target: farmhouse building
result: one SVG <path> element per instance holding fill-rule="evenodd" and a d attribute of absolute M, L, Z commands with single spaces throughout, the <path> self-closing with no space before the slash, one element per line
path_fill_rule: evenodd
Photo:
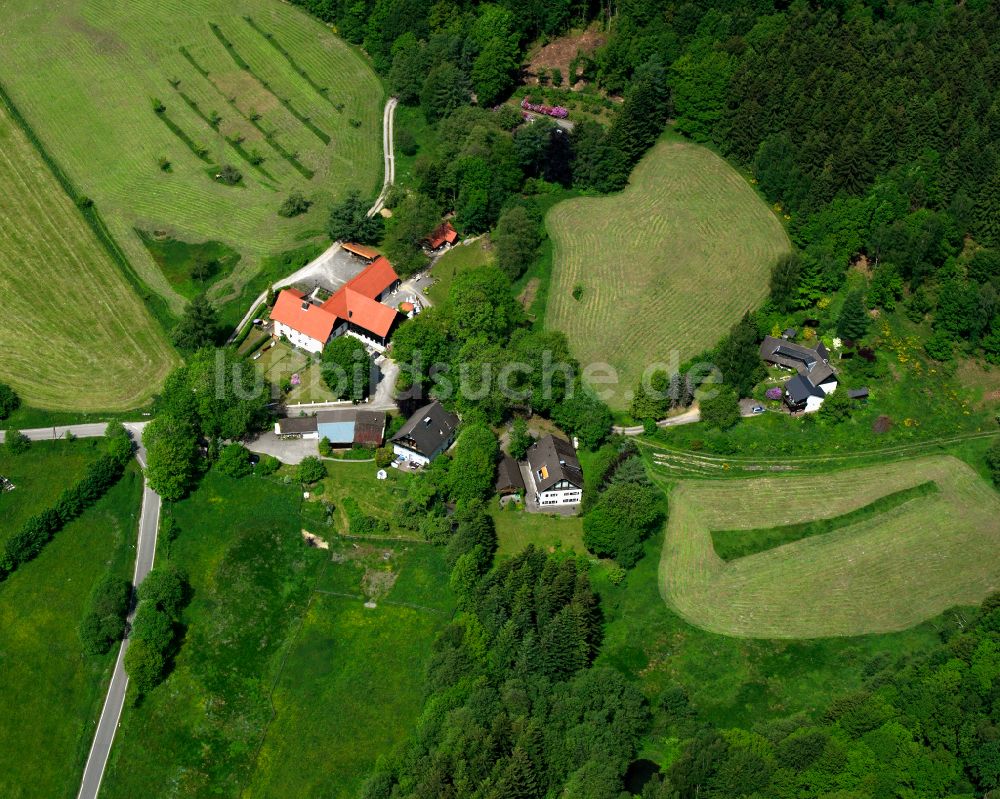
<path fill-rule="evenodd" d="M 459 420 L 457 416 L 446 411 L 437 400 L 417 410 L 407 421 L 392 439 L 393 449 L 397 459 L 411 465 L 426 465 L 451 446 L 454 441 Z"/>
<path fill-rule="evenodd" d="M 354 446 L 379 447 L 383 441 L 386 422 L 385 412 L 345 408 L 322 412 L 310 416 L 282 418 L 275 423 L 275 434 L 283 436 L 291 436 L 315 440 L 325 438 L 335 447 L 350 447 Z"/>
<path fill-rule="evenodd" d="M 454 244 L 458 237 L 457 233 L 450 222 L 445 221 L 438 226 L 425 240 L 430 250 L 436 251 L 448 245 Z"/>
<path fill-rule="evenodd" d="M 818 342 L 815 348 L 811 349 L 786 339 L 766 336 L 760 347 L 760 356 L 765 361 L 798 372 L 784 386 L 783 398 L 786 405 L 792 411 L 812 412 L 818 410 L 825 398 L 837 388 L 837 373 L 829 364 L 829 353 L 823 342 Z"/>
<path fill-rule="evenodd" d="M 325 302 L 316 302 L 297 289 L 287 289 L 280 292 L 270 315 L 274 325 L 274 335 L 286 337 L 294 346 L 319 354 L 330 339 L 349 332 L 360 338 L 384 347 L 399 315 L 394 309 L 381 303 L 399 286 L 399 279 L 387 258 L 378 257 L 360 273 L 345 284 Z"/>
<path fill-rule="evenodd" d="M 541 507 L 577 504 L 582 500 L 583 478 L 581 466 L 572 445 L 564 439 L 556 437 L 550 434 L 540 439 L 528 449 L 527 457 L 536 503 Z"/>

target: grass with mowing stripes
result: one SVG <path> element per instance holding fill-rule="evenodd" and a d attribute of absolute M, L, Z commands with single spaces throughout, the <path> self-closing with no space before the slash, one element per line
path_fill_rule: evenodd
<path fill-rule="evenodd" d="M 108 571 L 131 580 L 142 483 L 138 468 L 133 464 L 102 499 L 59 532 L 38 557 L 24 565 L 0 585 L 0 693 L 5 699 L 0 735 L 0 795 L 14 799 L 33 797 L 75 797 L 118 648 L 103 656 L 84 656 L 77 632 L 94 585 Z M 23 457 L 48 464 L 52 490 L 61 490 L 77 480 L 67 458 L 57 464 L 39 444 Z M 0 513 L 0 526 L 7 526 L 5 514 Z"/>
<path fill-rule="evenodd" d="M 885 495 L 868 504 L 838 516 L 795 524 L 749 530 L 711 530 L 712 542 L 716 553 L 722 560 L 729 561 L 761 552 L 811 536 L 829 533 L 867 519 L 893 510 L 913 499 L 935 493 L 939 490 L 936 483 L 929 481 Z"/>
<path fill-rule="evenodd" d="M 0 56 L 0 79 L 43 143 L 81 191 L 91 197 L 143 282 L 167 300 L 176 314 L 184 300 L 157 267 L 134 230 L 138 228 L 189 241 L 220 241 L 243 256 L 232 275 L 213 289 L 215 300 L 236 295 L 266 258 L 317 235 L 323 229 L 328 208 L 352 187 L 373 195 L 380 184 L 382 85 L 361 56 L 305 12 L 274 0 L 208 0 L 195 6 L 176 0 L 122 4 L 99 0 L 60 0 L 40 6 L 25 0 L 13 0 Z M 235 189 L 216 182 L 186 140 L 216 165 L 233 164 L 244 173 L 243 185 Z M 285 220 L 275 212 L 290 192 L 300 190 L 316 202 L 308 214 Z M 240 69 L 208 24 L 214 24 L 248 68 Z M 264 155 L 261 171 L 247 164 L 240 151 Z M 167 106 L 162 120 L 152 109 L 152 97 Z M 245 15 L 273 37 L 273 45 L 246 21 Z M 170 172 L 159 169 L 160 157 L 171 161 Z M 274 45 L 294 54 L 294 65 Z M 328 87 L 323 98 L 313 85 Z M 220 115 L 217 127 L 205 121 Z M 177 136 L 163 121 L 176 125 Z"/>
<path fill-rule="evenodd" d="M 0 218 L 17 222 L 0 226 L 0 286 L 5 320 L 0 329 L 0 380 L 11 384 L 28 404 L 37 407 L 80 411 L 133 408 L 148 400 L 178 359 L 158 325 L 28 139 L 0 105 L 0 184 L 5 188 L 0 199 Z"/>
<path fill-rule="evenodd" d="M 667 602 L 692 624 L 727 635 L 766 638 L 806 638 L 859 635 L 905 629 L 959 604 L 975 604 L 1000 586 L 1000 567 L 994 553 L 1000 539 L 1000 496 L 968 465 L 950 456 L 937 456 L 805 477 L 783 477 L 719 481 L 683 481 L 674 488 L 660 565 L 661 590 Z M 814 536 L 727 563 L 720 559 L 712 547 L 711 529 L 744 529 L 795 524 L 843 515 L 889 494 L 928 481 L 936 482 L 939 491 L 822 536 Z"/>
<path fill-rule="evenodd" d="M 495 260 L 492 251 L 484 246 L 488 244 L 488 240 L 484 237 L 470 244 L 455 246 L 436 261 L 431 270 L 431 274 L 434 279 L 434 283 L 427 291 L 427 296 L 436 304 L 441 304 L 447 301 L 452 283 L 457 275 L 465 271 L 490 264 Z"/>
<path fill-rule="evenodd" d="M 766 297 L 769 272 L 777 257 L 790 247 L 781 224 L 736 171 L 707 148 L 675 141 L 661 141 L 639 162 L 625 191 L 612 197 L 575 198 L 556 205 L 545 218 L 555 250 L 545 318 L 545 326 L 566 332 L 581 364 L 607 362 L 618 372 L 619 383 L 610 390 L 609 403 L 614 409 L 624 409 L 645 367 L 656 362 L 669 363 L 673 352 L 680 363 L 714 345 L 736 320 Z M 580 301 L 571 296 L 576 286 L 584 287 Z"/>

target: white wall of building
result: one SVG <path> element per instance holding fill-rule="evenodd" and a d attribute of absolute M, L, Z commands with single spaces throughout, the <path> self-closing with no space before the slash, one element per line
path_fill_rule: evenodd
<path fill-rule="evenodd" d="M 393 444 L 393 451 L 396 456 L 403 458 L 411 463 L 422 465 L 426 465 L 430 463 L 430 459 L 424 456 L 405 448 L 398 444 Z"/>
<path fill-rule="evenodd" d="M 325 343 L 310 337 L 294 329 L 283 323 L 276 321 L 274 329 L 276 335 L 283 336 L 294 346 L 305 350 L 312 353 L 318 354 L 322 352 Z"/>
<path fill-rule="evenodd" d="M 544 493 L 538 494 L 538 504 L 542 507 L 575 504 L 581 503 L 582 497 L 582 489 L 573 488 L 571 489 L 556 491 L 549 491 Z"/>

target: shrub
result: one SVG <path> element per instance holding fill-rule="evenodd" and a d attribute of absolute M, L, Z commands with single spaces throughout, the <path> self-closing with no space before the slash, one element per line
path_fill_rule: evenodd
<path fill-rule="evenodd" d="M 578 301 L 582 298 L 584 291 L 584 286 L 581 284 L 576 284 L 572 290 L 572 295 L 574 300 Z"/>
<path fill-rule="evenodd" d="M 156 114 L 161 114 L 165 112 L 166 108 L 165 104 L 158 98 L 154 97 L 150 99 L 152 108 Z"/>
<path fill-rule="evenodd" d="M 324 463 L 318 458 L 314 456 L 307 456 L 299 465 L 297 471 L 297 477 L 300 482 L 304 484 L 312 484 L 321 480 L 327 476 L 327 469 Z"/>
<path fill-rule="evenodd" d="M 216 468 L 222 473 L 237 479 L 247 476 L 253 471 L 248 450 L 239 443 L 231 443 L 223 448 L 216 464 Z"/>
<path fill-rule="evenodd" d="M 300 192 L 292 192 L 284 201 L 278 211 L 279 215 L 286 218 L 294 217 L 307 212 L 312 203 Z"/>
<path fill-rule="evenodd" d="M 386 445 L 378 449 L 375 454 L 375 462 L 377 467 L 384 468 L 389 467 L 395 458 L 395 454 L 392 445 Z"/>
<path fill-rule="evenodd" d="M 160 156 L 158 159 L 158 164 L 160 169 L 165 172 L 170 172 L 172 168 L 171 162 L 164 156 Z"/>
<path fill-rule="evenodd" d="M 238 169 L 228 164 L 223 166 L 217 176 L 217 180 L 223 184 L 232 186 L 236 185 L 242 181 L 243 177 L 242 173 Z"/>
<path fill-rule="evenodd" d="M 124 659 L 124 666 L 129 677 L 140 693 L 145 694 L 150 692 L 162 679 L 165 666 L 165 659 L 164 654 L 148 641 L 138 639 L 131 642 Z"/>
<path fill-rule="evenodd" d="M 30 439 L 20 431 L 15 429 L 10 429 L 6 431 L 5 446 L 7 452 L 12 455 L 18 455 L 27 451 L 30 447 L 31 443 Z"/>
<path fill-rule="evenodd" d="M 347 497 L 341 502 L 347 515 L 350 534 L 357 535 L 374 535 L 385 534 L 389 532 L 389 524 L 384 520 L 367 514 L 362 511 L 353 497 Z"/>
<path fill-rule="evenodd" d="M 107 574 L 96 584 L 89 600 L 87 612 L 79 628 L 79 635 L 85 652 L 92 655 L 103 654 L 109 651 L 113 644 L 124 636 L 125 628 L 125 618 L 127 614 L 131 592 L 131 585 L 126 579 Z"/>
<path fill-rule="evenodd" d="M 269 455 L 262 455 L 256 467 L 256 473 L 262 476 L 267 476 L 272 474 L 280 468 L 281 463 L 276 457 Z"/>
<path fill-rule="evenodd" d="M 0 421 L 11 415 L 20 405 L 20 398 L 10 386 L 0 382 Z"/>
<path fill-rule="evenodd" d="M 740 421 L 739 401 L 736 393 L 730 386 L 720 386 L 715 396 L 700 402 L 701 419 L 707 427 L 713 427 L 723 430 L 728 430 Z"/>
<path fill-rule="evenodd" d="M 319 442 L 318 447 L 319 454 L 324 457 L 330 457 L 332 453 L 332 445 L 330 441 L 327 437 L 322 437 Z"/>
<path fill-rule="evenodd" d="M 838 424 L 849 419 L 852 411 L 852 401 L 849 397 L 845 388 L 840 387 L 832 393 L 834 394 L 827 396 L 820 408 L 819 414 L 823 418 L 835 424 Z"/>
<path fill-rule="evenodd" d="M 601 557 L 613 557 L 621 567 L 631 568 L 642 555 L 642 542 L 660 519 L 659 492 L 653 487 L 636 483 L 619 483 L 608 488 L 593 509 L 583 518 L 584 542 L 590 551 Z"/>

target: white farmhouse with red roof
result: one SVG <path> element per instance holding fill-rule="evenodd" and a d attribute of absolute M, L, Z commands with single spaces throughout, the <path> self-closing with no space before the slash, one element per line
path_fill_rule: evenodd
<path fill-rule="evenodd" d="M 330 339 L 349 332 L 384 347 L 398 317 L 396 310 L 380 302 L 398 286 L 399 278 L 388 260 L 380 256 L 323 303 L 314 302 L 297 289 L 285 289 L 280 292 L 270 315 L 276 336 L 285 336 L 294 346 L 319 354 Z"/>

